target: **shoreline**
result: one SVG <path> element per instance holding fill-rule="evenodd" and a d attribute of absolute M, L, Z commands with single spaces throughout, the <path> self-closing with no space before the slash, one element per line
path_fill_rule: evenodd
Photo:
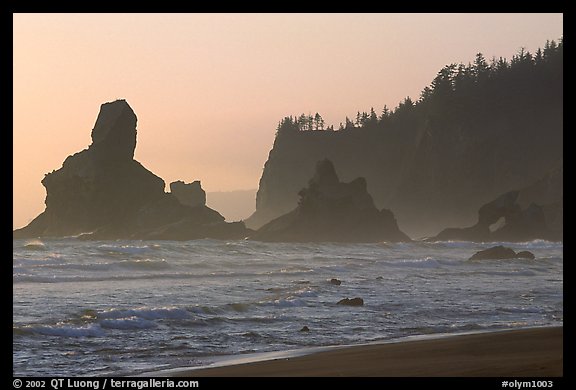
<path fill-rule="evenodd" d="M 206 366 L 176 368 L 144 373 L 139 376 L 192 377 L 219 377 L 242 376 L 248 377 L 309 376 L 365 376 L 402 377 L 423 376 L 484 377 L 495 376 L 528 377 L 563 376 L 563 325 L 489 331 L 477 331 L 452 334 L 419 335 L 365 344 L 324 346 L 274 352 L 269 352 L 223 357 Z"/>

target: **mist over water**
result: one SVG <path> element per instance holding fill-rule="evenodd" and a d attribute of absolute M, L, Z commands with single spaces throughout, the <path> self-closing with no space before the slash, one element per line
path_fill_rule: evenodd
<path fill-rule="evenodd" d="M 474 330 L 491 330 L 544 325 L 563 325 L 563 244 L 544 241 L 504 244 L 518 250 L 531 250 L 537 257 L 533 260 L 466 261 L 477 251 L 497 244 L 491 243 L 450 242 L 386 244 L 292 244 L 205 240 L 185 242 L 159 241 L 80 241 L 73 239 L 13 240 L 13 353 L 14 375 L 129 375 L 164 368 L 205 365 L 222 355 L 285 350 L 313 346 L 348 344 L 390 339 L 411 335 L 450 333 Z M 336 306 L 339 299 L 358 297 L 364 298 L 364 307 Z M 343 281 L 340 286 L 329 283 L 333 277 Z M 311 332 L 299 332 L 303 326 L 308 326 Z"/>

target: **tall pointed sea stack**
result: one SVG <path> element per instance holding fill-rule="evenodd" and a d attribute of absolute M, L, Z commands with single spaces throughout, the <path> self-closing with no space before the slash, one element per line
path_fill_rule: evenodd
<path fill-rule="evenodd" d="M 136 145 L 137 117 L 125 99 L 112 102 L 103 104 L 91 134 L 93 143 L 86 149 L 67 158 L 61 168 L 46 175 L 42 182 L 46 190 L 46 209 L 27 226 L 13 232 L 13 238 L 52 236 L 67 236 L 88 233 L 94 238 L 171 238 L 169 232 L 174 232 L 178 239 L 190 239 L 208 237 L 215 235 L 225 237 L 233 230 L 242 237 L 244 228 L 238 224 L 231 228 L 220 214 L 201 203 L 194 207 L 180 203 L 176 197 L 164 192 L 165 182 L 133 159 Z"/>

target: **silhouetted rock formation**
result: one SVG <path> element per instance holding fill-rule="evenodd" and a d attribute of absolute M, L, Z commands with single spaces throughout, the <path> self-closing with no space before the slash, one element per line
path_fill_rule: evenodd
<path fill-rule="evenodd" d="M 125 100 L 103 104 L 92 132 L 92 143 L 89 148 L 66 158 L 61 168 L 46 175 L 42 181 L 46 189 L 46 210 L 26 227 L 15 232 L 15 236 L 61 236 L 93 231 L 101 226 L 110 225 L 121 227 L 131 215 L 145 205 L 161 198 L 164 194 L 164 181 L 146 169 L 133 158 L 136 141 L 136 116 Z"/>
<path fill-rule="evenodd" d="M 221 215 L 205 206 L 205 195 L 198 182 L 183 187 L 176 185 L 176 196 L 164 192 L 165 182 L 133 159 L 136 142 L 136 115 L 124 99 L 102 105 L 92 133 L 92 143 L 87 149 L 66 158 L 61 168 L 46 175 L 42 182 L 46 189 L 46 209 L 27 226 L 13 232 L 13 238 L 22 238 L 46 236 L 66 236 L 84 234 L 83 238 L 104 239 L 130 238 L 189 239 L 212 237 L 217 238 L 240 238 L 246 236 L 248 232 L 241 223 L 230 225 L 225 223 Z"/>
<path fill-rule="evenodd" d="M 133 160 L 136 143 L 137 130 L 136 129 L 137 117 L 131 108 L 125 100 L 116 100 L 118 101 L 102 104 L 94 127 L 91 134 L 92 142 L 90 148 L 101 160 L 116 161 L 129 161 Z"/>
<path fill-rule="evenodd" d="M 507 247 L 501 246 L 496 246 L 485 250 L 479 251 L 469 258 L 469 260 L 506 259 L 524 258 L 525 259 L 534 259 L 535 255 L 528 251 L 522 251 L 517 253 L 512 249 Z"/>
<path fill-rule="evenodd" d="M 547 174 L 544 178 L 521 190 L 507 192 L 491 202 L 484 205 L 478 210 L 478 222 L 473 226 L 465 228 L 447 228 L 429 240 L 499 241 L 523 241 L 537 239 L 562 240 L 563 236 L 562 220 L 563 202 L 562 169 L 556 169 Z"/>
<path fill-rule="evenodd" d="M 332 278 L 330 281 L 331 284 L 336 285 L 341 285 L 342 282 L 338 279 L 336 278 Z"/>
<path fill-rule="evenodd" d="M 201 187 L 200 181 L 195 181 L 191 183 L 187 184 L 182 181 L 176 181 L 171 183 L 170 184 L 170 192 L 178 199 L 180 203 L 191 207 L 202 206 L 206 206 L 206 193 Z"/>
<path fill-rule="evenodd" d="M 336 303 L 339 305 L 350 306 L 363 306 L 364 304 L 364 302 L 362 298 L 356 297 L 357 298 L 348 299 L 350 298 L 345 298 Z"/>
<path fill-rule="evenodd" d="M 268 223 L 258 230 L 250 239 L 265 241 L 307 242 L 315 241 L 350 242 L 410 241 L 409 237 L 399 230 L 395 219 L 391 211 L 383 209 L 379 212 L 367 191 L 365 178 L 358 178 L 349 183 L 340 182 L 331 161 L 326 159 L 316 163 L 316 171 L 307 188 L 303 189 L 299 192 L 300 201 L 296 209 Z"/>

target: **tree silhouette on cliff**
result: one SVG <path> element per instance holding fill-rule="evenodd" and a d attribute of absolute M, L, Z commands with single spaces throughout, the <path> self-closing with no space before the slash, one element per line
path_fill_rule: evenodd
<path fill-rule="evenodd" d="M 357 112 L 353 121 L 346 117 L 344 126 L 341 122 L 338 131 L 352 131 L 360 129 L 372 131 L 384 131 L 392 129 L 400 129 L 433 120 L 438 122 L 477 118 L 489 116 L 498 119 L 508 111 L 523 109 L 528 105 L 549 105 L 558 104 L 562 96 L 556 92 L 562 90 L 563 76 L 563 37 L 557 41 L 552 40 L 546 42 L 543 49 L 539 47 L 534 54 L 522 48 L 509 60 L 501 57 L 488 62 L 481 52 L 476 55 L 473 63 L 446 65 L 439 71 L 429 86 L 424 87 L 417 102 L 407 97 L 391 111 L 385 104 L 380 117 L 377 116 L 373 108 L 368 112 Z M 285 117 L 278 125 L 278 134 L 306 131 L 321 131 L 327 129 L 321 115 L 317 113 L 313 116 L 302 114 L 298 116 Z"/>

